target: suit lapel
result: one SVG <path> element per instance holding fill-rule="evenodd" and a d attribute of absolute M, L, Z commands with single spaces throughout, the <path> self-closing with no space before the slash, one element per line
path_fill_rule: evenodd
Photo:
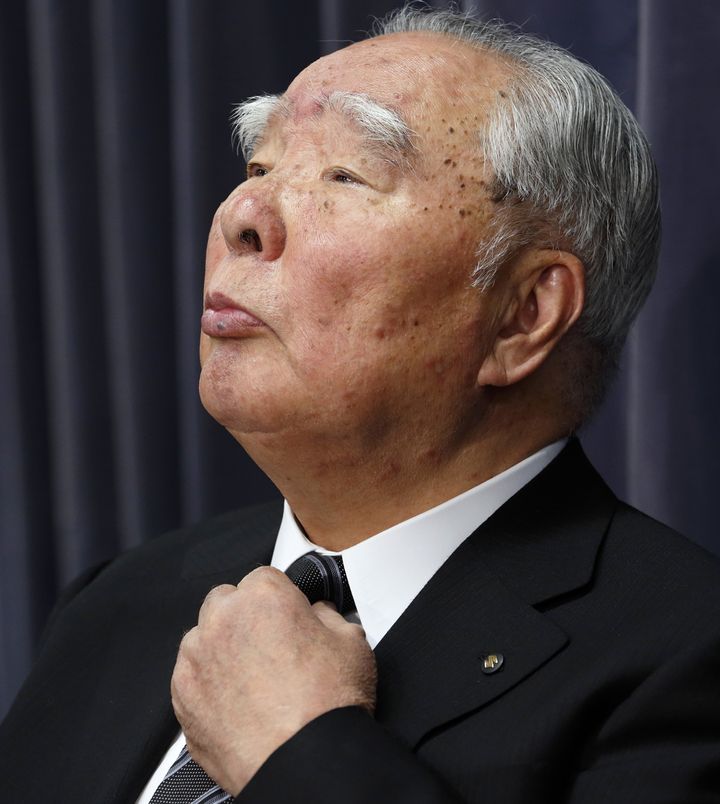
<path fill-rule="evenodd" d="M 459 561 L 451 567 L 444 566 L 376 648 L 379 680 L 377 718 L 412 747 L 433 728 L 488 703 L 517 684 L 565 646 L 568 638 L 562 631 L 511 592 L 482 564 L 462 566 Z M 482 656 L 500 652 L 505 659 L 501 671 L 485 675 L 482 670 Z"/>
<path fill-rule="evenodd" d="M 170 577 L 166 589 L 159 589 L 155 599 L 162 599 L 162 613 L 148 616 L 142 627 L 128 640 L 118 640 L 117 677 L 113 682 L 116 690 L 129 690 L 127 706 L 123 708 L 122 720 L 113 727 L 117 732 L 115 742 L 123 747 L 124 763 L 118 763 L 119 777 L 108 778 L 109 767 L 101 771 L 105 778 L 97 789 L 106 788 L 106 797 L 97 800 L 123 802 L 135 800 L 179 730 L 171 705 L 169 685 L 181 635 L 197 623 L 198 610 L 206 594 L 212 587 L 225 583 L 235 584 L 255 567 L 269 563 L 280 517 L 276 506 L 264 507 L 242 518 L 232 514 L 202 526 L 201 534 L 179 563 L 180 572 Z M 134 685 L 120 669 L 128 667 L 127 644 L 133 645 L 134 660 L 141 665 L 142 685 Z"/>
<path fill-rule="evenodd" d="M 464 542 L 423 589 L 376 648 L 379 677 L 377 719 L 413 747 L 430 731 L 453 719 L 483 707 L 517 685 L 560 652 L 568 644 L 568 636 L 538 609 L 547 601 L 579 589 L 590 582 L 598 550 L 617 501 L 595 473 L 576 442 L 572 442 L 554 462 Z M 106 778 L 107 800 L 121 802 L 137 796 L 178 730 L 170 703 L 168 686 L 181 633 L 195 624 L 199 605 L 210 588 L 222 583 L 236 583 L 256 566 L 269 563 L 281 513 L 278 507 L 265 508 L 240 520 L 224 518 L 209 526 L 185 556 L 165 600 L 172 611 L 161 628 L 166 638 L 158 641 L 158 620 L 149 620 L 137 645 L 144 655 L 143 686 L 132 690 L 135 700 L 119 730 L 118 738 L 128 747 L 121 777 Z M 501 652 L 505 660 L 501 671 L 489 675 L 482 672 L 482 656 Z M 127 688 L 127 678 L 118 672 L 117 689 Z"/>
<path fill-rule="evenodd" d="M 379 682 L 376 718 L 413 747 L 430 731 L 457 717 L 483 707 L 527 678 L 568 644 L 568 636 L 538 609 L 550 600 L 575 591 L 591 582 L 596 556 L 617 501 L 587 461 L 576 441 L 572 441 L 554 462 L 466 540 L 434 576 L 376 648 Z M 505 659 L 501 670 L 489 674 L 483 673 L 482 656 L 500 652 Z"/>
<path fill-rule="evenodd" d="M 115 703 L 116 718 L 112 725 L 115 743 L 119 746 L 119 755 L 124 761 L 116 763 L 119 779 L 111 778 L 116 769 L 113 764 L 105 769 L 98 789 L 107 786 L 106 797 L 99 796 L 97 800 L 123 802 L 134 801 L 151 775 L 179 729 L 170 700 L 170 681 L 180 640 L 185 632 L 195 625 L 199 605 L 207 591 L 199 584 L 191 585 L 177 580 L 163 594 L 164 611 L 147 617 L 149 622 L 125 640 L 122 636 L 116 641 L 115 678 L 109 680 L 108 686 L 125 699 Z M 136 678 L 129 677 L 128 670 L 131 665 L 137 665 Z M 128 661 L 127 649 L 133 650 L 132 660 Z"/>

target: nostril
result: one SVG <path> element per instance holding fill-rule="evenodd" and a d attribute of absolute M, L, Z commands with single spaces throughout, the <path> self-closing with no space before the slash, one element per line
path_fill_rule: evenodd
<path fill-rule="evenodd" d="M 261 240 L 255 229 L 244 229 L 239 235 L 239 240 L 244 243 L 251 245 L 257 252 L 262 252 L 263 249 Z"/>

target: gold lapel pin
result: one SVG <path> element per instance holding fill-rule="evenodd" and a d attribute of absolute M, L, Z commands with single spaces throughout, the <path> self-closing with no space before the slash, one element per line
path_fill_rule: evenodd
<path fill-rule="evenodd" d="M 500 670 L 504 662 L 504 656 L 498 652 L 481 656 L 482 664 L 482 672 L 485 674 L 491 674 Z"/>

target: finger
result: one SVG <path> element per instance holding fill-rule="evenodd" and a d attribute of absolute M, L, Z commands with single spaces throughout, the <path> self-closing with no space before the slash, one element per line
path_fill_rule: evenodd
<path fill-rule="evenodd" d="M 222 584 L 211 589 L 206 596 L 200 609 L 198 615 L 198 624 L 202 625 L 204 617 L 206 618 L 211 607 L 220 599 L 236 592 L 236 587 L 228 584 Z"/>
<path fill-rule="evenodd" d="M 198 625 L 185 633 L 182 638 L 178 650 L 178 661 L 182 658 L 187 660 L 191 656 L 197 651 L 199 638 Z"/>
<path fill-rule="evenodd" d="M 332 601 L 326 600 L 320 600 L 313 603 L 311 607 L 317 612 L 321 610 L 328 610 L 332 612 L 337 612 L 337 608 L 336 604 Z"/>
<path fill-rule="evenodd" d="M 198 637 L 198 625 L 184 632 L 179 645 L 179 651 L 186 651 L 196 644 Z"/>
<path fill-rule="evenodd" d="M 269 582 L 287 577 L 284 573 L 276 568 L 269 565 L 263 565 L 255 568 L 244 577 L 238 585 L 242 584 L 249 585 L 250 583 Z"/>
<path fill-rule="evenodd" d="M 269 566 L 261 566 L 256 568 L 246 575 L 237 585 L 237 589 L 242 590 L 273 589 L 282 588 L 285 582 L 292 584 L 284 573 L 276 568 Z"/>
<path fill-rule="evenodd" d="M 347 624 L 344 618 L 338 612 L 335 604 L 329 601 L 319 601 L 311 605 L 311 608 L 316 617 L 325 625 L 330 628 L 336 629 L 339 627 Z"/>
<path fill-rule="evenodd" d="M 181 643 L 171 678 L 171 695 L 174 707 L 176 701 L 181 702 L 185 693 L 194 682 L 194 670 L 192 658 L 193 650 L 193 642 L 196 637 L 197 629 L 193 629 L 186 634 Z"/>
<path fill-rule="evenodd" d="M 357 623 L 345 622 L 349 630 L 356 636 L 364 641 L 367 641 L 367 638 L 365 630 L 361 624 Z"/>
<path fill-rule="evenodd" d="M 272 612 L 282 612 L 306 610 L 310 605 L 306 596 L 296 585 L 292 583 L 286 574 L 275 568 L 269 566 L 257 568 L 247 575 L 237 586 L 237 591 L 241 593 L 243 598 L 264 609 L 269 616 Z"/>
<path fill-rule="evenodd" d="M 324 613 L 321 608 L 316 614 L 323 624 L 327 627 L 335 631 L 342 631 L 345 636 L 362 642 L 367 644 L 367 637 L 363 626 L 359 623 L 347 621 L 342 615 L 337 613 L 334 604 L 327 602 L 315 603 L 313 607 L 321 605 L 324 607 Z"/>

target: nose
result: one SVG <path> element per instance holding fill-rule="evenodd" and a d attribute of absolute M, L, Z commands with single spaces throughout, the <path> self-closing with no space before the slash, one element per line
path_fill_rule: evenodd
<path fill-rule="evenodd" d="M 252 256 L 264 261 L 274 261 L 281 255 L 284 249 L 286 237 L 285 227 L 278 210 L 265 198 L 255 191 L 243 191 L 241 187 L 236 194 L 231 195 L 224 203 L 220 215 L 220 227 L 228 249 L 232 253 Z"/>

